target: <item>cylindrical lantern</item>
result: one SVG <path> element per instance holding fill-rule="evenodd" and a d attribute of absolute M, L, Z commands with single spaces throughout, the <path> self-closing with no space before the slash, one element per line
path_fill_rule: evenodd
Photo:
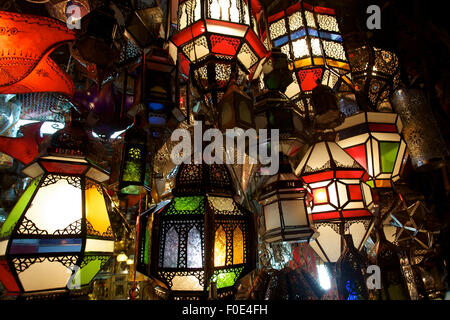
<path fill-rule="evenodd" d="M 87 137 L 73 120 L 70 125 L 54 134 L 48 154 L 40 157 L 24 168 L 22 172 L 34 179 L 12 210 L 0 231 L 0 280 L 9 292 L 25 295 L 63 293 L 71 290 L 87 288 L 93 278 L 112 256 L 114 248 L 114 237 L 108 213 L 109 207 L 102 185 L 109 177 L 108 173 L 89 161 L 85 152 Z"/>
<path fill-rule="evenodd" d="M 287 88 L 285 94 L 299 105 L 303 113 L 313 113 L 310 102 L 311 93 L 318 83 L 329 86 L 338 93 L 352 93 L 353 87 L 350 76 L 350 68 L 345 50 L 343 45 L 343 41 L 334 9 L 311 5 L 304 1 L 300 1 L 285 9 L 268 17 L 270 36 L 273 46 L 278 48 L 289 57 L 289 69 L 293 71 L 293 81 Z"/>
<path fill-rule="evenodd" d="M 337 143 L 365 169 L 371 178 L 367 183 L 372 187 L 377 188 L 391 188 L 393 183 L 399 179 L 401 170 L 406 162 L 406 144 L 401 133 L 403 128 L 401 119 L 396 113 L 369 112 L 363 112 L 345 118 L 345 122 L 334 130 L 338 132 Z"/>
<path fill-rule="evenodd" d="M 371 212 L 373 205 L 373 201 L 370 187 L 362 181 L 368 180 L 368 175 L 362 166 L 333 141 L 322 141 L 316 143 L 309 148 L 296 170 L 295 174 L 301 178 L 312 198 L 309 210 L 315 227 L 320 235 L 310 245 L 324 261 L 336 262 L 343 249 L 343 235 L 348 233 L 352 235 L 357 249 L 361 248 L 367 238 L 373 216 Z"/>
<path fill-rule="evenodd" d="M 437 167 L 442 166 L 449 155 L 446 145 L 439 131 L 439 127 L 433 115 L 424 93 L 421 89 L 411 89 L 401 88 L 394 93 L 392 97 L 393 110 L 400 115 L 404 125 L 403 133 L 408 147 L 408 152 L 411 158 L 412 163 L 415 169 L 426 170 L 431 167 Z"/>
<path fill-rule="evenodd" d="M 173 299 L 206 299 L 212 286 L 216 286 L 219 298 L 232 294 L 237 280 L 255 267 L 255 249 L 256 241 L 252 213 L 233 200 L 233 187 L 231 177 L 225 165 L 209 165 L 181 164 L 177 174 L 175 187 L 172 191 L 174 198 L 163 202 L 141 215 L 140 222 L 138 268 L 140 272 L 158 279 L 170 290 Z M 153 218 L 153 225 L 148 224 Z"/>
<path fill-rule="evenodd" d="M 264 213 L 265 231 L 263 238 L 265 242 L 290 241 L 308 241 L 314 233 L 308 213 L 305 201 L 306 195 L 306 191 L 301 180 L 296 177 L 293 173 L 289 163 L 282 163 L 277 174 L 269 178 L 262 188 L 259 201 L 263 208 Z"/>

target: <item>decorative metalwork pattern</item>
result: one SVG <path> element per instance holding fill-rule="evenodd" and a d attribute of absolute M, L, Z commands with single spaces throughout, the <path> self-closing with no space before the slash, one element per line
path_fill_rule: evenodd
<path fill-rule="evenodd" d="M 71 235 L 80 234 L 81 232 L 81 221 L 82 221 L 81 219 L 72 223 L 64 229 L 62 230 L 57 230 L 52 234 L 57 235 Z"/>
<path fill-rule="evenodd" d="M 107 239 L 114 239 L 114 234 L 111 226 L 109 226 L 105 232 L 101 233 L 99 231 L 95 230 L 91 223 L 87 220 L 86 221 L 86 231 L 88 235 L 91 235 L 101 237 Z"/>
<path fill-rule="evenodd" d="M 346 58 L 345 52 L 342 44 L 336 42 L 323 40 L 322 41 L 326 56 L 329 57 L 340 60 L 345 60 Z"/>
<path fill-rule="evenodd" d="M 77 176 L 62 175 L 54 174 L 47 174 L 45 178 L 40 187 L 45 187 L 58 182 L 58 181 L 62 179 L 66 180 L 69 184 L 77 188 L 81 189 L 81 178 Z"/>
<path fill-rule="evenodd" d="M 339 27 L 337 21 L 337 19 L 333 16 L 318 14 L 317 15 L 317 19 L 319 26 L 322 30 L 337 32 L 339 32 Z"/>
<path fill-rule="evenodd" d="M 25 217 L 24 216 L 22 223 L 19 228 L 18 230 L 18 234 L 25 234 L 44 235 L 48 235 L 48 232 L 45 230 L 41 230 L 38 228 L 36 226 L 33 221 L 30 220 Z"/>
<path fill-rule="evenodd" d="M 59 262 L 69 269 L 73 267 L 76 263 L 79 257 L 75 255 L 71 255 L 69 256 L 47 257 L 24 258 L 14 258 L 12 261 L 15 267 L 15 269 L 19 274 L 27 269 L 33 264 L 37 262 L 42 262 L 46 260 L 52 262 L 56 261 Z"/>
<path fill-rule="evenodd" d="M 186 276 L 193 276 L 198 279 L 199 284 L 202 288 L 204 285 L 204 271 L 178 271 L 174 272 L 168 271 L 160 271 L 159 274 L 162 278 L 164 278 L 171 288 L 173 285 L 172 281 L 175 276 L 185 277 Z"/>
<path fill-rule="evenodd" d="M 80 265 L 80 269 L 84 267 L 92 261 L 96 261 L 100 260 L 101 262 L 100 267 L 99 269 L 103 268 L 103 267 L 111 258 L 111 256 L 104 256 L 90 255 L 86 255 L 83 259 Z"/>

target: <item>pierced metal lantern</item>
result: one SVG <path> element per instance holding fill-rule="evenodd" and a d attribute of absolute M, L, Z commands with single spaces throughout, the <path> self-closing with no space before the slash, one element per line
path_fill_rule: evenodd
<path fill-rule="evenodd" d="M 369 107 L 374 111 L 378 110 L 384 103 L 389 102 L 390 97 L 399 84 L 400 80 L 400 70 L 398 58 L 394 53 L 379 48 L 368 46 L 358 48 L 347 51 L 352 71 L 352 77 L 355 84 L 355 90 L 363 93 L 368 99 Z"/>
<path fill-rule="evenodd" d="M 256 258 L 255 246 L 256 242 L 252 213 L 234 201 L 231 177 L 225 165 L 208 165 L 182 164 L 178 170 L 175 187 L 172 191 L 174 198 L 163 202 L 140 216 L 138 271 L 158 279 L 166 285 L 174 299 L 200 299 L 207 298 L 209 292 L 216 287 L 219 298 L 232 294 L 237 280 L 255 268 Z"/>
<path fill-rule="evenodd" d="M 233 64 L 243 71 L 234 73 L 235 77 L 242 72 L 244 75 L 255 72 L 260 62 L 268 52 L 262 42 L 267 33 L 261 33 L 258 21 L 264 21 L 264 19 L 256 19 L 261 17 L 261 7 L 252 7 L 253 1 L 243 0 L 227 0 L 223 1 L 215 0 L 180 0 L 178 7 L 178 32 L 170 40 L 185 56 L 189 60 L 191 69 L 194 75 L 194 82 L 199 89 L 205 82 L 209 77 L 211 85 L 213 80 L 229 82 L 232 73 L 227 71 L 229 63 Z M 220 102 L 220 97 L 216 96 L 220 90 L 212 87 L 210 92 L 201 92 L 210 96 L 211 103 L 207 98 L 205 102 L 210 106 Z M 208 73 L 206 77 L 206 68 Z M 195 70 L 199 70 L 200 74 Z"/>
<path fill-rule="evenodd" d="M 344 123 L 335 129 L 338 133 L 337 138 L 339 146 L 341 147 L 357 161 L 366 170 L 370 177 L 367 184 L 375 188 L 391 188 L 393 183 L 399 179 L 401 170 L 405 164 L 407 155 L 406 148 L 406 144 L 401 133 L 403 128 L 401 119 L 396 113 L 368 112 L 362 112 L 345 118 Z"/>
<path fill-rule="evenodd" d="M 109 174 L 88 160 L 85 147 L 87 139 L 82 130 L 72 121 L 71 125 L 54 134 L 47 155 L 41 156 L 23 169 L 23 173 L 34 179 L 17 202 L 0 230 L 0 281 L 9 292 L 24 295 L 66 293 L 70 290 L 86 289 L 94 277 L 113 255 L 114 245 L 114 237 L 109 217 L 109 206 L 102 183 L 108 180 Z"/>
<path fill-rule="evenodd" d="M 302 179 L 312 199 L 308 210 L 311 215 L 316 229 L 320 235 L 310 245 L 324 261 L 336 262 L 343 250 L 343 235 L 347 233 L 352 234 L 356 248 L 360 249 L 364 243 L 373 224 L 372 210 L 374 206 L 370 187 L 363 182 L 368 180 L 367 172 L 361 165 L 333 141 L 322 141 L 316 143 L 309 148 L 294 173 Z"/>
<path fill-rule="evenodd" d="M 136 45 L 142 49 L 148 48 L 160 35 L 160 29 L 163 23 L 164 18 L 162 9 L 158 6 L 154 6 L 156 7 L 152 7 L 133 11 L 128 18 L 127 21 L 124 33 L 126 37 L 133 41 Z"/>
<path fill-rule="evenodd" d="M 311 226 L 311 222 L 307 211 L 306 200 L 306 191 L 301 180 L 296 177 L 293 173 L 289 163 L 281 163 L 279 173 L 269 178 L 262 188 L 259 203 L 263 206 L 265 226 L 265 231 L 263 238 L 267 243 L 282 241 L 308 241 L 312 236 L 314 232 Z"/>
<path fill-rule="evenodd" d="M 121 164 L 118 189 L 121 193 L 128 194 L 139 194 L 151 190 L 151 170 L 149 167 L 150 161 L 148 161 L 150 157 L 149 156 L 147 133 L 144 129 L 140 127 L 140 118 L 136 117 L 134 125 L 126 131 L 121 152 Z"/>
<path fill-rule="evenodd" d="M 337 92 L 343 94 L 352 92 L 353 86 L 350 76 L 350 67 L 334 9 L 319 6 L 315 6 L 303 1 L 299 1 L 291 6 L 268 17 L 270 36 L 273 47 L 280 48 L 282 52 L 286 54 L 289 60 L 289 69 L 293 71 L 293 81 L 287 88 L 285 92 L 288 97 L 294 100 L 305 114 L 311 114 L 313 111 L 310 103 L 311 93 L 318 83 L 328 86 Z"/>

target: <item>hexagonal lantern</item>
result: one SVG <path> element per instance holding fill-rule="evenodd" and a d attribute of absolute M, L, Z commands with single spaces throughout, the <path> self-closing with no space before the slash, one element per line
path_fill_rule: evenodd
<path fill-rule="evenodd" d="M 71 290 L 85 289 L 99 271 L 108 261 L 113 254 L 114 238 L 108 212 L 110 207 L 101 184 L 109 179 L 108 173 L 91 162 L 86 156 L 87 135 L 73 120 L 70 125 L 54 134 L 47 155 L 39 157 L 23 169 L 23 173 L 34 179 L 22 195 L 0 230 L 0 280 L 6 289 L 12 294 L 30 295 L 43 294 L 66 293 Z"/>

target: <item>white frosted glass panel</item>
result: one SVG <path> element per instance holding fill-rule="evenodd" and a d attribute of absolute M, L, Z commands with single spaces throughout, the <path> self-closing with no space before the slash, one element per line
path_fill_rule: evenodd
<path fill-rule="evenodd" d="M 7 246 L 8 242 L 8 240 L 3 240 L 5 241 L 0 241 L 0 256 L 4 256 L 6 253 Z"/>
<path fill-rule="evenodd" d="M 319 242 L 321 246 L 325 252 L 331 262 L 336 262 L 340 256 L 341 252 L 341 236 L 337 233 L 329 226 L 318 226 L 319 237 L 315 241 Z"/>
<path fill-rule="evenodd" d="M 347 234 L 351 234 L 353 239 L 354 245 L 358 250 L 362 244 L 361 242 L 364 240 L 364 237 L 366 233 L 366 230 L 363 223 L 361 222 L 357 222 L 359 223 L 354 223 L 349 227 L 347 232 L 345 233 Z"/>
<path fill-rule="evenodd" d="M 303 201 L 299 200 L 291 201 L 283 201 L 282 204 L 284 222 L 285 226 L 307 225 L 307 216 L 304 205 Z"/>
<path fill-rule="evenodd" d="M 44 187 L 40 187 L 35 197 L 32 202 L 30 207 L 27 211 L 25 217 L 33 222 L 38 229 L 45 230 L 50 234 L 52 234 L 57 230 L 62 230 L 74 222 L 82 218 L 81 193 L 81 189 L 73 186 L 64 179 L 57 180 L 57 182 Z"/>
<path fill-rule="evenodd" d="M 307 165 L 308 165 L 314 169 L 320 168 L 322 167 L 330 160 L 329 155 L 326 148 L 325 142 L 318 142 L 320 143 L 316 143 L 309 159 Z"/>
<path fill-rule="evenodd" d="M 337 142 L 340 147 L 344 149 L 345 149 L 348 147 L 350 147 L 365 143 L 369 137 L 369 135 L 370 134 L 366 133 L 364 134 L 363 134 L 348 138 L 344 140 L 341 140 Z"/>
<path fill-rule="evenodd" d="M 178 255 L 178 234 L 173 226 L 167 233 L 165 241 L 164 259 L 163 266 L 164 267 L 172 268 L 176 268 L 177 267 Z"/>
<path fill-rule="evenodd" d="M 178 275 L 173 278 L 172 283 L 173 284 L 171 289 L 175 291 L 202 291 L 203 287 L 200 285 L 199 281 L 196 277 L 191 275 L 187 276 L 178 276 Z"/>
<path fill-rule="evenodd" d="M 86 174 L 86 176 L 94 180 L 99 182 L 103 182 L 109 179 L 109 175 L 95 168 L 91 167 Z"/>
<path fill-rule="evenodd" d="M 87 239 L 86 242 L 86 252 L 111 252 L 111 254 L 114 250 L 114 241 L 107 240 L 91 239 Z"/>
<path fill-rule="evenodd" d="M 280 219 L 278 209 L 278 202 L 274 202 L 274 203 L 264 207 L 264 214 L 265 218 L 266 230 L 269 230 L 280 227 Z"/>
<path fill-rule="evenodd" d="M 29 291 L 44 290 L 56 288 L 64 288 L 66 285 L 72 273 L 72 271 L 61 263 L 57 261 L 51 262 L 47 259 L 42 262 L 37 262 L 33 264 L 23 272 L 19 273 L 19 279 L 25 291 Z"/>
<path fill-rule="evenodd" d="M 355 161 L 355 160 L 340 147 L 336 143 L 332 142 L 329 142 L 328 145 L 329 147 L 334 160 L 345 166 L 352 166 Z"/>
<path fill-rule="evenodd" d="M 190 268 L 200 268 L 202 267 L 201 240 L 201 236 L 199 230 L 195 227 L 189 231 L 188 235 L 187 258 L 187 267 Z"/>
<path fill-rule="evenodd" d="M 401 138 L 399 134 L 397 133 L 382 133 L 374 132 L 376 133 L 372 133 L 372 136 L 378 140 L 381 141 L 400 141 Z"/>
<path fill-rule="evenodd" d="M 44 173 L 44 171 L 40 165 L 37 162 L 27 167 L 22 170 L 22 173 L 27 175 L 32 178 L 38 177 Z"/>
<path fill-rule="evenodd" d="M 333 183 L 328 187 L 328 191 L 330 199 L 329 198 L 330 203 L 337 207 L 341 205 L 347 201 L 347 197 L 346 194 L 341 197 L 342 193 L 340 191 L 342 190 L 340 190 L 343 185 L 338 183 Z M 339 203 L 338 200 L 338 191 L 339 189 Z M 336 190 L 336 185 L 338 185 L 338 190 Z"/>

